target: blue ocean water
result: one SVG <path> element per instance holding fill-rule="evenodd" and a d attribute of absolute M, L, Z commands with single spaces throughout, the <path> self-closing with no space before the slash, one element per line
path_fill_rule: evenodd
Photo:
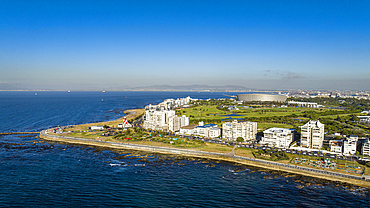
<path fill-rule="evenodd" d="M 122 207 L 282 207 L 290 206 L 299 207 L 367 207 L 370 201 L 368 190 L 307 177 L 283 175 L 279 173 L 230 163 L 184 158 L 173 155 L 164 155 L 130 151 L 116 151 L 91 147 L 45 142 L 32 135 L 0 135 L 0 207 L 74 207 L 78 206 L 103 207 L 107 206 Z M 190 97 L 203 99 L 224 97 L 222 93 L 168 92 L 41 92 L 6 92 L 0 92 L 0 132 L 37 131 L 55 126 L 111 120 L 122 116 L 125 109 L 140 108 L 149 103 L 158 103 L 167 98 Z"/>

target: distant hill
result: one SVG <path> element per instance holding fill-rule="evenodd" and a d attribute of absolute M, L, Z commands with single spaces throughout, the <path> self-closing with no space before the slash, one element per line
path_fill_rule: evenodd
<path fill-rule="evenodd" d="M 180 85 L 176 86 L 166 85 L 155 85 L 151 86 L 137 87 L 125 89 L 127 90 L 140 91 L 204 91 L 221 92 L 232 91 L 239 92 L 248 91 L 252 91 L 253 89 L 248 88 L 240 86 L 232 85 L 218 86 L 198 85 Z"/>

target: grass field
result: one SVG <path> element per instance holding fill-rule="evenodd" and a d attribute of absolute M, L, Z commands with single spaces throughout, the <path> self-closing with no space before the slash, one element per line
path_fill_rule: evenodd
<path fill-rule="evenodd" d="M 298 116 L 302 115 L 306 108 L 277 108 L 269 109 L 271 108 L 265 109 L 266 108 L 258 109 L 250 109 L 235 111 L 230 111 L 230 112 L 217 109 L 217 106 L 210 106 L 207 105 L 203 106 L 196 106 L 198 107 L 180 109 L 181 114 L 190 117 L 207 119 L 216 119 L 220 120 L 229 117 L 225 115 L 234 113 L 242 116 L 232 116 L 230 117 L 237 118 L 260 117 L 270 117 L 277 116 L 277 117 L 281 116 L 294 115 Z M 262 110 L 267 111 L 262 113 Z"/>
<path fill-rule="evenodd" d="M 185 115 L 190 117 L 190 122 L 196 123 L 198 121 L 203 121 L 206 123 L 213 123 L 217 124 L 221 127 L 223 121 L 227 121 L 230 117 L 233 119 L 244 119 L 248 121 L 248 118 L 255 120 L 259 118 L 266 118 L 268 121 L 258 121 L 258 130 L 262 131 L 272 127 L 285 128 L 294 128 L 294 126 L 301 125 L 311 119 L 304 116 L 307 111 L 313 111 L 319 113 L 327 111 L 326 109 L 304 108 L 286 107 L 288 108 L 266 108 L 262 107 L 258 108 L 247 108 L 241 107 L 240 110 L 228 111 L 217 109 L 217 105 L 203 105 L 190 108 L 186 108 L 177 110 L 177 114 Z M 282 121 L 278 118 L 286 116 L 290 116 L 290 121 Z M 335 119 L 338 115 L 330 115 L 326 116 L 322 116 L 319 118 L 330 118 Z M 338 114 L 341 116 L 345 116 L 350 114 Z M 237 116 L 233 116 L 232 114 L 237 114 Z"/>
<path fill-rule="evenodd" d="M 233 118 L 238 118 L 261 117 L 274 117 L 289 116 L 293 116 L 296 118 L 300 118 L 305 119 L 307 118 L 300 117 L 307 111 L 313 111 L 319 113 L 328 111 L 324 109 L 306 108 L 294 108 L 290 107 L 284 108 L 265 108 L 243 109 L 231 111 L 218 110 L 216 106 L 202 105 L 204 106 L 200 106 L 189 108 L 185 108 L 178 110 L 181 114 L 193 118 L 209 120 L 221 120 L 230 116 L 226 116 L 232 114 L 237 114 L 241 116 L 231 116 Z M 328 115 L 326 116 L 320 116 L 323 118 L 336 118 L 338 115 Z M 351 114 L 338 114 L 341 116 L 346 116 Z"/>
<path fill-rule="evenodd" d="M 72 128 L 68 129 L 65 129 L 65 131 L 80 131 L 87 130 L 88 127 L 92 126 L 107 125 L 111 127 L 117 127 L 119 123 L 122 123 L 122 119 L 124 118 L 119 118 L 119 119 L 111 121 L 94 123 L 85 124 L 77 125 Z M 125 117 L 127 118 L 128 122 L 131 122 L 136 116 L 141 115 L 146 111 L 143 109 L 131 109 L 133 110 L 128 110 L 124 112 L 128 114 Z M 132 112 L 134 113 L 129 113 Z"/>
<path fill-rule="evenodd" d="M 257 128 L 260 130 L 265 130 L 269 128 L 275 127 L 280 128 L 288 128 L 290 129 L 295 127 L 293 126 L 288 124 L 272 123 L 257 123 Z"/>

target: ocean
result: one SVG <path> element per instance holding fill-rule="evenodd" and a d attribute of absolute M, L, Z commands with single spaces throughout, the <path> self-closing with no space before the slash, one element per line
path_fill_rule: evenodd
<path fill-rule="evenodd" d="M 164 155 L 133 151 L 116 151 L 88 146 L 78 146 L 66 144 L 46 142 L 33 135 L 0 135 L 0 207 L 179 207 L 316 207 L 367 207 L 370 201 L 370 193 L 368 189 L 316 179 L 223 162 L 180 157 L 175 155 Z M 149 103 L 156 104 L 167 98 L 179 98 L 188 96 L 201 99 L 225 97 L 224 93 L 184 92 L 54 92 L 41 91 L 35 92 L 4 92 L 0 93 L 0 132 L 31 132 L 57 126 L 112 120 L 122 117 L 126 109 L 142 108 Z"/>

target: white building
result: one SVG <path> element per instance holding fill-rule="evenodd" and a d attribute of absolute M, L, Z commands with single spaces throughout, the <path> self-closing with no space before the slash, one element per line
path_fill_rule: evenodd
<path fill-rule="evenodd" d="M 191 124 L 193 125 L 184 126 L 180 127 L 180 134 L 183 135 L 193 135 L 194 133 L 194 128 L 199 125 L 195 124 Z"/>
<path fill-rule="evenodd" d="M 206 137 L 215 138 L 220 136 L 221 134 L 221 130 L 222 129 L 218 128 L 216 124 L 207 124 L 203 125 L 203 122 L 200 122 L 200 124 L 194 128 L 194 135 L 196 135 Z"/>
<path fill-rule="evenodd" d="M 147 129 L 160 130 L 168 130 L 169 126 L 169 118 L 175 116 L 175 111 L 173 110 L 145 110 L 145 117 L 143 125 L 143 127 Z"/>
<path fill-rule="evenodd" d="M 313 149 L 321 149 L 323 144 L 324 136 L 324 124 L 320 123 L 320 121 L 316 121 L 312 120 L 305 124 L 306 125 L 301 126 L 301 134 L 300 143 L 301 147 L 303 147 Z"/>
<path fill-rule="evenodd" d="M 208 124 L 204 125 L 203 122 L 199 122 L 199 125 L 194 124 L 186 126 L 182 126 L 180 129 L 180 134 L 183 135 L 190 135 L 206 137 L 212 138 L 216 138 L 220 136 L 221 134 L 221 129 L 216 126 L 218 125 L 214 124 Z"/>
<path fill-rule="evenodd" d="M 365 123 L 370 123 L 370 116 L 358 116 L 356 117 L 360 119 L 360 122 Z"/>
<path fill-rule="evenodd" d="M 184 115 L 180 117 L 179 117 L 175 115 L 175 116 L 170 117 L 169 120 L 168 125 L 169 123 L 169 131 L 175 132 L 180 131 L 180 127 L 184 126 L 188 126 L 189 124 L 189 117 L 187 117 Z"/>
<path fill-rule="evenodd" d="M 102 130 L 105 128 L 101 125 L 97 126 L 91 126 L 90 129 L 93 130 Z"/>
<path fill-rule="evenodd" d="M 300 107 L 307 107 L 316 108 L 321 107 L 317 104 L 319 103 L 309 102 L 304 102 L 292 101 L 288 101 L 288 105 L 296 105 Z"/>
<path fill-rule="evenodd" d="M 363 155 L 370 156 L 370 142 L 368 138 L 367 137 L 363 144 L 361 154 Z"/>
<path fill-rule="evenodd" d="M 235 120 L 231 122 L 227 122 L 223 123 L 222 128 L 222 138 L 224 138 L 230 141 L 236 141 L 237 137 L 241 137 L 246 141 L 252 140 L 256 138 L 257 130 L 257 122 L 248 122 L 250 121 L 239 122 Z"/>
<path fill-rule="evenodd" d="M 152 105 L 151 104 L 145 107 L 145 111 L 143 127 L 147 129 L 160 130 L 168 130 L 168 128 L 169 118 L 175 116 L 175 111 L 173 110 L 167 110 L 169 109 L 167 105 L 166 104 Z"/>
<path fill-rule="evenodd" d="M 336 153 L 342 154 L 343 142 L 342 140 L 330 140 L 329 144 L 330 148 L 330 151 Z"/>
<path fill-rule="evenodd" d="M 344 141 L 343 150 L 343 154 L 346 155 L 355 155 L 357 148 L 357 146 L 358 136 L 351 135 L 348 139 Z"/>
<path fill-rule="evenodd" d="M 283 128 L 274 128 L 276 127 L 268 129 L 264 131 L 263 130 L 264 136 L 260 142 L 260 144 L 264 144 L 272 147 L 285 148 L 289 148 L 290 144 L 293 142 L 294 136 L 294 130 L 287 129 Z"/>
<path fill-rule="evenodd" d="M 167 107 L 169 109 L 175 109 L 175 108 L 188 106 L 192 100 L 196 100 L 194 99 L 193 99 L 189 96 L 185 98 L 177 98 L 176 100 L 174 99 L 167 99 L 165 100 L 161 103 L 158 105 L 163 105 Z"/>

